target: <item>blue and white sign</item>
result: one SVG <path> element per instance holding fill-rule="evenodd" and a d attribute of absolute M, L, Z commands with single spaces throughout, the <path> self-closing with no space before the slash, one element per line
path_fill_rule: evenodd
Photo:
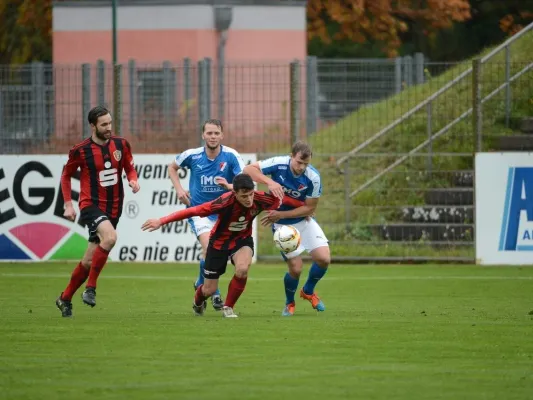
<path fill-rule="evenodd" d="M 517 152 L 509 153 L 477 153 L 475 167 L 476 177 L 476 259 L 478 264 L 491 265 L 533 265 L 533 153 Z"/>

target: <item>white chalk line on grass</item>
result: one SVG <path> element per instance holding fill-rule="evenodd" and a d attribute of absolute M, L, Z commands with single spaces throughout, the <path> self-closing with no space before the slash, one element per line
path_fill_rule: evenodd
<path fill-rule="evenodd" d="M 351 277 L 326 277 L 325 280 L 330 281 L 343 281 L 347 280 L 351 281 L 366 280 L 382 280 L 380 281 L 409 280 L 533 280 L 533 276 L 365 276 L 357 277 L 353 276 Z M 102 279 L 135 280 L 163 280 L 190 281 L 196 279 L 196 277 L 188 276 L 143 275 L 107 275 L 103 274 Z M 0 273 L 0 277 L 11 278 L 47 278 L 51 279 L 68 278 L 71 274 L 35 273 Z M 249 281 L 278 281 L 282 279 L 278 277 L 261 277 L 259 278 L 249 277 Z"/>

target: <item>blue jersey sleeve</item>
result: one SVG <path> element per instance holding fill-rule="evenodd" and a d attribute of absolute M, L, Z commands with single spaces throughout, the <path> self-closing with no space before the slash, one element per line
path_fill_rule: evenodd
<path fill-rule="evenodd" d="M 232 161 L 232 169 L 234 176 L 238 175 L 238 174 L 242 173 L 243 170 L 245 166 L 244 161 L 240 155 L 241 154 L 233 154 Z"/>
<path fill-rule="evenodd" d="M 191 150 L 187 150 L 177 155 L 175 159 L 175 163 L 178 167 L 185 168 L 191 168 L 192 151 Z"/>
<path fill-rule="evenodd" d="M 306 173 L 306 177 L 310 180 L 306 192 L 306 198 L 320 198 L 322 191 L 321 179 L 319 174 L 313 167 L 308 167 Z"/>
<path fill-rule="evenodd" d="M 277 157 L 273 157 L 259 162 L 259 166 L 261 171 L 264 175 L 272 175 L 278 170 L 280 165 L 286 166 L 288 168 L 290 157 L 288 156 L 279 156 Z"/>

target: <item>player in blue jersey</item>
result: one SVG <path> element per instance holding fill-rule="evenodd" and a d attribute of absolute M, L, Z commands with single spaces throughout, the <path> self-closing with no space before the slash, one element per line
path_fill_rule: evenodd
<path fill-rule="evenodd" d="M 220 144 L 224 136 L 222 122 L 215 119 L 209 119 L 203 124 L 202 137 L 205 142 L 205 146 L 187 150 L 177 156 L 168 166 L 169 176 L 176 190 L 179 200 L 188 207 L 196 206 L 214 200 L 227 191 L 232 189 L 231 183 L 236 175 L 242 172 L 244 165 L 244 161 L 236 150 Z M 204 282 L 204 275 L 203 270 L 210 232 L 217 220 L 217 215 L 212 215 L 208 217 L 192 217 L 188 221 L 202 247 L 202 258 L 200 262 L 199 275 L 194 285 L 195 289 Z M 190 169 L 189 191 L 185 190 L 181 184 L 178 174 L 179 168 L 186 168 Z M 212 304 L 215 310 L 221 310 L 224 303 L 218 289 L 212 297 Z"/>
<path fill-rule="evenodd" d="M 277 210 L 269 211 L 261 220 L 262 225 L 272 224 L 273 231 L 281 225 L 291 225 L 297 228 L 301 235 L 301 244 L 295 251 L 283 255 L 288 265 L 288 271 L 284 278 L 286 298 L 286 303 L 282 316 L 292 316 L 295 311 L 295 293 L 297 289 L 303 265 L 301 254 L 305 251 L 309 252 L 313 261 L 307 280 L 300 292 L 300 297 L 310 302 L 313 308 L 319 311 L 325 311 L 325 306 L 314 290 L 317 283 L 326 273 L 331 259 L 328 241 L 323 231 L 313 216 L 319 201 L 322 189 L 320 175 L 318 171 L 310 165 L 312 154 L 310 146 L 300 140 L 293 145 L 291 155 L 275 157 L 254 163 L 244 168 L 244 172 L 250 175 L 254 181 L 266 184 L 271 193 L 279 197 L 286 195 L 298 200 L 304 201 L 304 205 L 296 208 L 284 204 Z"/>

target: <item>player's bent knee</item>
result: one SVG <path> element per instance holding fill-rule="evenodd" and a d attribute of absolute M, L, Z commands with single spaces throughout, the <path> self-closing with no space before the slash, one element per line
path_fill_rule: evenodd
<path fill-rule="evenodd" d="M 301 275 L 303 267 L 303 262 L 300 256 L 292 259 L 288 260 L 288 267 L 290 275 L 294 277 L 294 278 L 298 278 Z"/>
<path fill-rule="evenodd" d="M 104 234 L 100 244 L 103 248 L 109 249 L 113 248 L 116 243 L 117 240 L 117 236 L 116 231 L 114 231 Z"/>
<path fill-rule="evenodd" d="M 312 251 L 311 254 L 313 260 L 318 266 L 323 268 L 327 268 L 331 262 L 331 257 L 329 247 L 323 246 L 325 247 L 320 247 Z"/>
<path fill-rule="evenodd" d="M 331 258 L 329 257 L 325 258 L 320 258 L 315 260 L 316 264 L 320 267 L 325 268 L 327 268 L 331 262 Z"/>
<path fill-rule="evenodd" d="M 250 265 L 248 264 L 243 264 L 239 265 L 236 265 L 235 270 L 235 276 L 240 279 L 243 279 L 248 277 L 248 273 Z"/>

